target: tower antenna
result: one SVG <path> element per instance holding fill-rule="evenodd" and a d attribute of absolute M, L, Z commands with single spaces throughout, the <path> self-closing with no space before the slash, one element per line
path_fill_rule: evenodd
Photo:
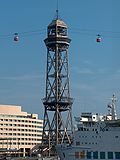
<path fill-rule="evenodd" d="M 56 15 L 57 20 L 59 18 L 59 14 L 58 11 L 59 13 L 59 9 L 58 5 L 59 7 L 58 1 L 59 0 L 57 0 L 57 4 Z"/>

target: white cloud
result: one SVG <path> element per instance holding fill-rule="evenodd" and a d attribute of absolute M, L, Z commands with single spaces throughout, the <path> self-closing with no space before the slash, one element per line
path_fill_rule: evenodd
<path fill-rule="evenodd" d="M 74 72 L 76 72 L 78 74 L 94 74 L 94 73 L 91 69 L 85 68 L 79 68 L 75 67 L 73 68 Z"/>
<path fill-rule="evenodd" d="M 28 75 L 14 76 L 10 76 L 6 77 L 8 76 L 4 77 L 0 77 L 0 80 L 27 80 L 38 79 L 42 77 L 43 77 L 43 75 L 39 75 L 35 74 L 37 75 Z"/>
<path fill-rule="evenodd" d="M 83 69 L 78 70 L 78 74 L 93 74 L 95 73 L 91 70 L 87 68 L 83 68 Z"/>

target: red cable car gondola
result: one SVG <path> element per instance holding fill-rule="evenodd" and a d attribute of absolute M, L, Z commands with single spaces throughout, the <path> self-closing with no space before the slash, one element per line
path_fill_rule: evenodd
<path fill-rule="evenodd" d="M 102 36 L 98 34 L 96 38 L 96 42 L 101 42 L 102 38 L 100 37 Z"/>
<path fill-rule="evenodd" d="M 19 41 L 19 37 L 18 33 L 15 33 L 14 36 L 14 41 L 17 41 L 15 42 Z"/>

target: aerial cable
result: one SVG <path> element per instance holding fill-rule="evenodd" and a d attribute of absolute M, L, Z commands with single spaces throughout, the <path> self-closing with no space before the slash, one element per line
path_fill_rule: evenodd
<path fill-rule="evenodd" d="M 76 28 L 69 28 L 68 32 L 71 34 L 74 34 L 86 36 L 90 36 L 95 37 L 99 39 L 104 38 L 112 38 L 116 39 L 120 38 L 120 32 L 118 31 L 112 31 L 108 30 L 110 31 L 92 29 L 88 29 Z M 15 32 L 13 33 L 0 35 L 0 39 L 5 39 L 13 37 L 15 38 L 15 36 L 18 36 L 17 38 L 19 39 L 19 35 L 20 37 L 33 36 L 43 34 L 47 33 L 46 32 L 46 28 L 40 28 L 42 29 L 30 30 L 32 31 L 19 32 Z M 58 14 L 57 16 L 59 16 Z M 57 1 L 58 3 L 58 0 Z"/>
<path fill-rule="evenodd" d="M 39 29 L 37 30 L 28 31 L 22 32 L 17 32 L 9 34 L 0 35 L 0 39 L 3 38 L 8 38 L 12 37 L 16 35 L 16 37 L 19 33 L 19 36 L 23 36 L 21 37 L 28 36 L 37 35 L 41 34 L 46 33 L 46 29 Z"/>
<path fill-rule="evenodd" d="M 100 31 L 102 30 L 87 29 L 79 29 L 81 28 L 77 29 L 69 28 L 69 33 L 72 34 L 79 34 L 77 35 L 81 34 L 79 35 L 91 36 L 95 36 L 100 35 L 102 37 L 107 38 L 116 39 L 120 38 L 120 32 L 118 31 L 114 32 L 116 31 L 104 31 L 106 30 L 102 31 L 104 30 Z"/>
<path fill-rule="evenodd" d="M 68 29 L 72 30 L 80 32 L 78 31 L 86 32 L 84 31 L 97 33 L 100 32 L 105 33 L 116 34 L 120 34 L 120 32 L 118 31 L 104 30 L 88 29 L 78 28 L 71 28 L 71 27 Z"/>

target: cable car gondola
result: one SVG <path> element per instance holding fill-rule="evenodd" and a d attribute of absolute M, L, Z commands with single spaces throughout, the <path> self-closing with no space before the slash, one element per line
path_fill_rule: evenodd
<path fill-rule="evenodd" d="M 96 42 L 100 43 L 102 39 L 101 37 L 102 36 L 98 34 L 96 38 Z"/>
<path fill-rule="evenodd" d="M 19 41 L 19 37 L 18 33 L 15 33 L 14 36 L 14 41 L 17 41 L 15 42 Z"/>

